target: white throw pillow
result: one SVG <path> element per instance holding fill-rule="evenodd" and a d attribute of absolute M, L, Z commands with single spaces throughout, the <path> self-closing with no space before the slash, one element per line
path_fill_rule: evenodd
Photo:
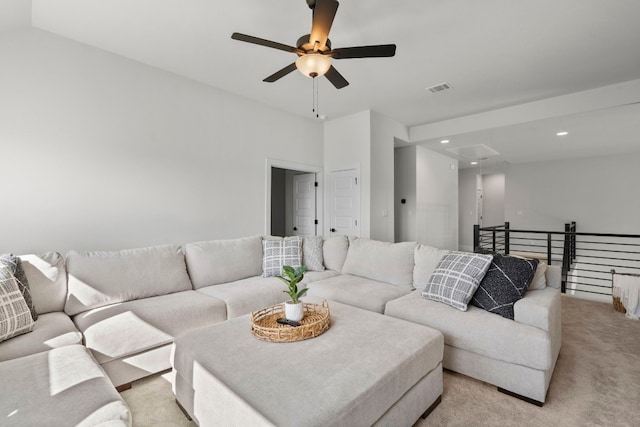
<path fill-rule="evenodd" d="M 413 286 L 417 289 L 424 290 L 433 272 L 438 265 L 442 257 L 447 254 L 450 250 L 441 249 L 425 245 L 419 244 L 415 247 L 414 258 L 415 265 L 413 271 Z"/>
<path fill-rule="evenodd" d="M 263 272 L 262 277 L 274 277 L 282 275 L 282 266 L 287 265 L 295 268 L 301 266 L 302 256 L 302 239 L 296 235 L 279 240 L 263 240 Z"/>
<path fill-rule="evenodd" d="M 546 288 L 546 277 L 547 265 L 545 261 L 540 261 L 537 266 L 536 271 L 532 280 L 527 290 L 538 290 Z"/>
<path fill-rule="evenodd" d="M 0 271 L 0 342 L 19 335 L 32 331 L 34 326 L 34 322 L 32 318 L 30 310 L 18 286 L 14 277 L 6 271 Z"/>

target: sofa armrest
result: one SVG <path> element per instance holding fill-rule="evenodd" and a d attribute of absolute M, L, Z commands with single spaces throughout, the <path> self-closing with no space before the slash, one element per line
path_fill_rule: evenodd
<path fill-rule="evenodd" d="M 561 323 L 561 299 L 559 290 L 551 287 L 547 287 L 543 289 L 527 291 L 524 297 L 515 303 L 514 308 L 514 320 L 519 323 L 526 324 L 546 331 L 554 334 Z"/>

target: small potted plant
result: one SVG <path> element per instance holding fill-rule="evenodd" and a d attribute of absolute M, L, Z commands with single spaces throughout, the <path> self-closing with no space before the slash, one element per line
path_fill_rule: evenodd
<path fill-rule="evenodd" d="M 283 266 L 282 269 L 284 274 L 278 277 L 288 286 L 288 290 L 283 291 L 291 297 L 291 301 L 285 302 L 285 315 L 286 319 L 299 322 L 304 316 L 303 306 L 301 301 L 298 300 L 309 290 L 306 288 L 299 290 L 297 285 L 303 278 L 307 267 L 303 265 L 294 269 L 292 266 Z"/>

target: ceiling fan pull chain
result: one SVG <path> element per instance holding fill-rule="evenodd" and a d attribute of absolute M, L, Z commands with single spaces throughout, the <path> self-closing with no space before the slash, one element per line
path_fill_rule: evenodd
<path fill-rule="evenodd" d="M 316 78 L 314 78 L 315 92 L 315 97 L 316 107 L 315 105 L 316 118 L 319 118 L 319 90 L 318 83 Z"/>

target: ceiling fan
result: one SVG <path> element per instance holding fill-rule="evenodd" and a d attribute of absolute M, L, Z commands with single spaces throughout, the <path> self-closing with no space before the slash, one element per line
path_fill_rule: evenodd
<path fill-rule="evenodd" d="M 331 64 L 331 58 L 338 59 L 380 57 L 391 57 L 395 55 L 396 45 L 392 44 L 352 47 L 332 49 L 328 35 L 339 5 L 338 0 L 306 0 L 309 7 L 313 10 L 312 27 L 310 33 L 299 38 L 295 47 L 256 37 L 239 33 L 233 33 L 231 37 L 233 39 L 294 53 L 299 56 L 296 61 L 264 79 L 265 82 L 274 82 L 287 75 L 297 69 L 303 74 L 312 78 L 324 75 L 338 90 L 350 84 Z"/>

